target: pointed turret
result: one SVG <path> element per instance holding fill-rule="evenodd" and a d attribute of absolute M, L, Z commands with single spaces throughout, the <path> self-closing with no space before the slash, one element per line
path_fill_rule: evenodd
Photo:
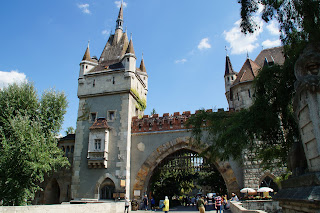
<path fill-rule="evenodd" d="M 88 40 L 88 44 L 84 55 L 80 64 L 80 69 L 79 78 L 82 78 L 84 74 L 85 74 L 90 70 L 97 65 L 97 60 L 91 59 L 89 46 L 89 42 Z"/>
<path fill-rule="evenodd" d="M 145 64 L 144 63 L 144 59 L 142 58 L 140 65 L 140 69 L 142 72 L 146 72 Z"/>
<path fill-rule="evenodd" d="M 131 54 L 135 55 L 135 53 L 133 45 L 132 38 L 131 38 L 127 49 L 126 52 L 126 54 Z"/>
<path fill-rule="evenodd" d="M 135 72 L 136 70 L 136 59 L 135 52 L 133 46 L 132 35 L 131 33 L 131 38 L 129 43 L 125 54 L 123 59 L 123 63 L 126 72 Z"/>
<path fill-rule="evenodd" d="M 225 73 L 224 75 L 225 83 L 225 93 L 227 100 L 229 104 L 229 108 L 232 108 L 232 99 L 230 89 L 233 83 L 237 77 L 237 74 L 233 69 L 230 59 L 228 55 L 226 55 Z"/>
<path fill-rule="evenodd" d="M 234 74 L 235 72 L 233 69 L 229 56 L 227 54 L 226 58 L 225 71 L 225 75 L 224 76 L 231 74 Z"/>
<path fill-rule="evenodd" d="M 116 21 L 116 27 L 114 39 L 114 40 L 117 44 L 122 36 L 123 32 L 123 4 L 121 1 L 121 4 L 117 20 Z"/>

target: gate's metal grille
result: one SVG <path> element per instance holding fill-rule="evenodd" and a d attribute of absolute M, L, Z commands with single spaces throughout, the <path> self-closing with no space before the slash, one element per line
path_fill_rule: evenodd
<path fill-rule="evenodd" d="M 163 170 L 189 170 L 197 172 L 197 171 L 206 170 L 210 168 L 210 166 L 207 162 L 205 158 L 199 156 L 199 154 L 195 152 L 188 150 L 183 149 L 176 152 L 168 156 L 158 165 L 158 169 Z"/>

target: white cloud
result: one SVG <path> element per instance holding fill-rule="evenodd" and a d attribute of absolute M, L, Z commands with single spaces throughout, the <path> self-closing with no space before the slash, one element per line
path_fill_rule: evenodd
<path fill-rule="evenodd" d="M 0 71 L 0 89 L 1 89 L 9 85 L 9 84 L 26 82 L 27 81 L 26 76 L 24 73 L 20 73 L 17 71 L 9 71 L 11 72 Z"/>
<path fill-rule="evenodd" d="M 262 45 L 265 49 L 266 48 L 276 47 L 281 45 L 281 40 L 277 39 L 277 40 L 272 41 L 268 39 L 264 41 L 263 40 Z"/>
<path fill-rule="evenodd" d="M 183 64 L 188 61 L 186 60 L 188 59 L 183 59 L 179 60 L 176 60 L 175 63 L 178 64 Z"/>
<path fill-rule="evenodd" d="M 260 45 L 259 44 L 258 41 L 257 43 L 258 37 L 263 31 L 263 23 L 261 19 L 256 18 L 255 22 L 261 27 L 252 34 L 245 34 L 241 32 L 240 25 L 241 20 L 239 20 L 233 25 L 235 25 L 231 30 L 223 32 L 226 41 L 229 42 L 231 50 L 231 54 L 240 54 L 248 52 L 251 52 Z"/>
<path fill-rule="evenodd" d="M 102 35 L 106 36 L 110 34 L 110 30 L 104 30 L 100 33 L 102 33 Z"/>
<path fill-rule="evenodd" d="M 211 48 L 211 45 L 209 43 L 209 38 L 203 38 L 198 45 L 198 49 L 202 50 L 203 49 L 207 49 Z"/>
<path fill-rule="evenodd" d="M 88 14 L 90 14 L 91 13 L 89 9 L 89 4 L 78 4 L 78 8 L 80 8 L 81 9 L 83 13 Z"/>
<path fill-rule="evenodd" d="M 119 9 L 121 5 L 121 1 L 116 1 L 114 2 Z M 125 2 L 123 2 L 123 6 L 124 8 L 127 7 L 127 3 Z"/>
<path fill-rule="evenodd" d="M 273 35 L 275 35 L 279 36 L 280 34 L 279 27 L 279 23 L 275 20 L 271 20 L 267 26 L 266 27 L 269 32 Z"/>

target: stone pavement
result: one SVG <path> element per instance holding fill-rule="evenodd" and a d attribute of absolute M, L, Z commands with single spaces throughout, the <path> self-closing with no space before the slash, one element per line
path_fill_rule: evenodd
<path fill-rule="evenodd" d="M 176 206 L 178 207 L 174 207 L 170 208 L 170 209 L 169 213 L 171 212 L 178 213 L 193 213 L 200 212 L 196 209 L 195 205 L 194 207 L 192 206 L 184 207 L 186 206 Z M 146 213 L 159 213 L 163 211 L 158 210 L 154 212 L 154 211 L 147 210 L 149 211 L 141 210 L 137 210 L 139 211 L 129 211 L 132 213 L 136 212 L 139 213 L 145 212 Z M 215 213 L 216 211 L 213 207 L 212 205 L 207 205 L 206 208 L 206 212 L 208 212 Z M 229 210 L 224 210 L 223 213 L 231 213 L 231 211 Z"/>

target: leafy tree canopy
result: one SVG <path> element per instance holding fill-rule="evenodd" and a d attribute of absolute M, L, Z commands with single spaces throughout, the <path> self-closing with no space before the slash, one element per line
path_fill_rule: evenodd
<path fill-rule="evenodd" d="M 70 127 L 69 126 L 65 132 L 66 135 L 70 134 L 74 134 L 75 133 L 75 129 L 71 126 Z"/>
<path fill-rule="evenodd" d="M 0 189 L 0 200 L 2 200 L 4 205 L 23 205 L 27 199 L 32 199 L 36 191 L 40 189 L 38 185 L 43 181 L 45 175 L 57 169 L 69 165 L 68 160 L 64 157 L 62 152 L 57 146 L 57 141 L 56 137 L 61 127 L 63 120 L 63 116 L 66 112 L 67 102 L 65 95 L 63 93 L 52 90 L 45 91 L 39 100 L 36 90 L 33 85 L 29 83 L 25 83 L 20 85 L 14 84 L 0 90 Z"/>

